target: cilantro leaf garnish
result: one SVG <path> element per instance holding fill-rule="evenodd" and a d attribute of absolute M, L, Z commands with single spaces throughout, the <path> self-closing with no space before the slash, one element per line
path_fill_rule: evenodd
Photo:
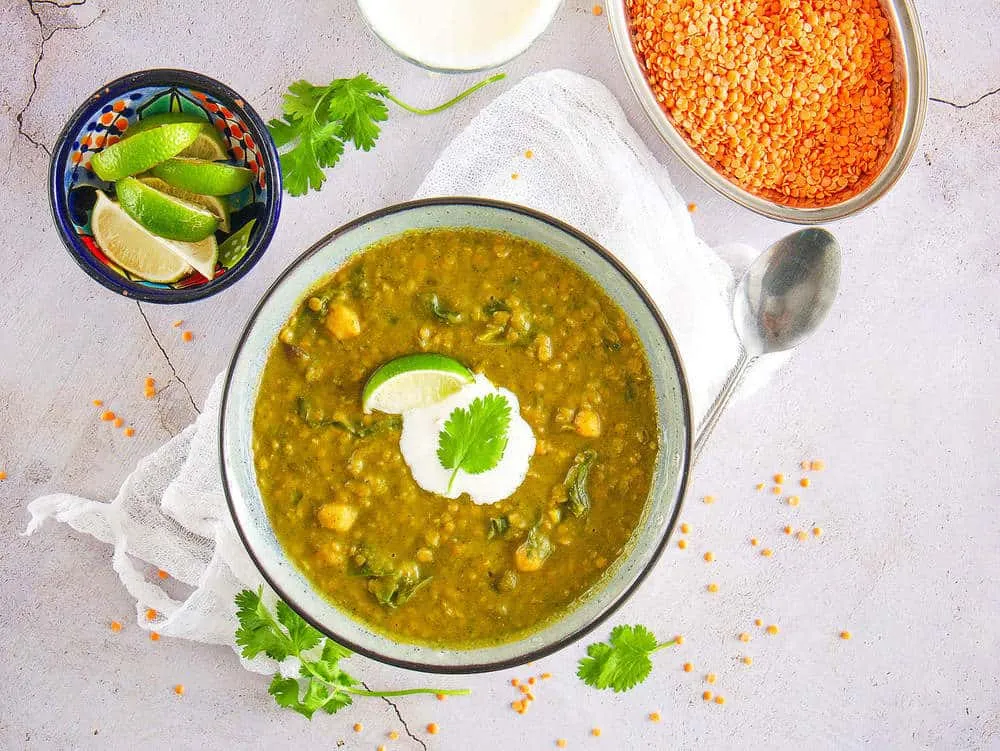
<path fill-rule="evenodd" d="M 647 678 L 652 668 L 651 655 L 660 649 L 677 644 L 677 639 L 659 643 L 651 631 L 640 625 L 633 626 L 619 625 L 611 633 L 609 643 L 602 642 L 591 644 L 587 650 L 588 656 L 579 661 L 577 674 L 586 684 L 599 689 L 611 689 L 617 692 L 627 691 Z"/>
<path fill-rule="evenodd" d="M 278 705 L 291 709 L 310 719 L 319 709 L 331 714 L 351 705 L 354 696 L 384 697 L 420 694 L 468 695 L 471 691 L 427 688 L 408 689 L 393 691 L 373 691 L 358 687 L 361 683 L 339 666 L 340 661 L 351 656 L 352 652 L 321 634 L 306 622 L 285 603 L 278 599 L 273 614 L 263 602 L 262 591 L 243 590 L 236 595 L 237 615 L 240 625 L 236 632 L 236 643 L 241 646 L 243 657 L 252 658 L 262 653 L 280 661 L 292 656 L 300 661 L 299 677 L 274 676 L 268 689 Z M 317 658 L 315 649 L 322 641 L 323 647 Z"/>
<path fill-rule="evenodd" d="M 459 470 L 472 474 L 480 474 L 493 468 L 499 463 L 506 448 L 511 414 L 510 404 L 502 395 L 493 393 L 474 399 L 467 408 L 458 407 L 453 410 L 439 435 L 438 458 L 444 468 L 453 470 L 448 487 L 449 493 Z"/>
<path fill-rule="evenodd" d="M 282 150 L 280 160 L 285 190 L 293 196 L 305 195 L 309 190 L 320 190 L 326 177 L 322 169 L 334 167 L 343 155 L 346 143 L 351 142 L 358 150 L 369 151 L 375 146 L 383 122 L 388 119 L 389 113 L 386 101 L 391 101 L 409 112 L 420 115 L 430 115 L 451 107 L 484 86 L 504 78 L 506 74 L 498 73 L 473 86 L 447 102 L 431 109 L 416 108 L 404 103 L 392 95 L 386 87 L 362 73 L 352 78 L 335 79 L 325 86 L 317 86 L 303 80 L 292 83 L 283 98 L 282 118 L 269 121 L 268 128 L 277 147 Z"/>

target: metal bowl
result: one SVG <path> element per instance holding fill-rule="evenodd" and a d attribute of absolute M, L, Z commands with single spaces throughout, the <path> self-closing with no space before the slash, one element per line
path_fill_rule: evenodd
<path fill-rule="evenodd" d="M 242 334 L 228 372 L 221 407 L 220 453 L 224 488 L 237 531 L 259 571 L 281 598 L 317 629 L 356 652 L 389 664 L 425 671 L 447 673 L 483 672 L 522 664 L 551 653 L 581 637 L 613 614 L 652 570 L 677 519 L 688 481 L 692 433 L 690 403 L 682 363 L 668 328 L 640 283 L 605 249 L 576 229 L 538 212 L 515 205 L 474 198 L 436 198 L 392 206 L 360 218 L 330 233 L 292 263 L 262 298 Z M 319 282 L 374 243 L 410 230 L 441 227 L 471 227 L 503 231 L 542 244 L 589 275 L 622 307 L 644 346 L 653 376 L 660 444 L 649 496 L 628 548 L 580 600 L 559 614 L 529 630 L 505 636 L 498 641 L 466 648 L 408 642 L 370 627 L 325 598 L 286 555 L 274 532 L 262 502 L 253 459 L 253 415 L 264 366 L 279 331 L 303 298 Z"/>
<path fill-rule="evenodd" d="M 902 175 L 917 145 L 924 121 L 927 103 L 927 64 L 922 32 L 912 0 L 879 0 L 889 21 L 894 49 L 896 100 L 902 102 L 894 114 L 893 130 L 894 146 L 880 172 L 859 192 L 834 204 L 807 208 L 782 204 L 748 192 L 720 173 L 692 147 L 661 108 L 648 82 L 633 46 L 624 0 L 615 0 L 606 5 L 616 49 L 630 84 L 641 106 L 661 136 L 683 162 L 715 190 L 739 204 L 767 217 L 800 224 L 820 223 L 845 217 L 872 205 L 886 193 Z"/>

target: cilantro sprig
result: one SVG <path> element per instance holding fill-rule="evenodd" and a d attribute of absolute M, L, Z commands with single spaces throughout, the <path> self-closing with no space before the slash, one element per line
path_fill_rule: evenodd
<path fill-rule="evenodd" d="M 299 677 L 284 677 L 279 673 L 274 675 L 268 690 L 280 706 L 292 709 L 310 719 L 319 710 L 332 714 L 351 705 L 354 696 L 371 697 L 386 697 L 422 694 L 467 695 L 471 691 L 423 688 L 388 691 L 372 691 L 362 687 L 361 682 L 339 667 L 340 661 L 351 656 L 353 652 L 319 633 L 282 601 L 278 600 L 273 614 L 262 600 L 262 591 L 242 590 L 235 599 L 239 624 L 235 637 L 244 657 L 251 658 L 263 653 L 280 662 L 292 656 L 300 661 Z"/>
<path fill-rule="evenodd" d="M 453 470 L 447 490 L 450 492 L 459 470 L 472 474 L 480 474 L 494 468 L 500 461 L 506 448 L 512 407 L 504 396 L 494 393 L 475 398 L 467 408 L 458 407 L 452 411 L 440 434 L 437 455 L 442 467 Z"/>
<path fill-rule="evenodd" d="M 617 693 L 629 690 L 646 679 L 652 670 L 651 655 L 660 649 L 678 644 L 678 638 L 659 643 L 653 633 L 641 625 L 630 626 L 621 625 L 613 629 L 608 643 L 602 642 L 591 644 L 587 650 L 588 656 L 579 661 L 577 674 L 586 684 L 599 689 L 611 689 Z"/>
<path fill-rule="evenodd" d="M 387 100 L 416 115 L 431 115 L 449 108 L 489 84 L 504 79 L 505 73 L 498 73 L 476 84 L 445 103 L 429 109 L 422 109 L 406 104 L 391 94 L 388 88 L 363 73 L 350 78 L 335 79 L 325 86 L 318 86 L 301 79 L 291 84 L 283 99 L 282 118 L 269 121 L 268 128 L 279 151 L 285 189 L 293 196 L 305 195 L 309 190 L 320 190 L 326 177 L 322 169 L 334 167 L 343 155 L 346 143 L 351 142 L 357 150 L 368 151 L 374 147 L 381 130 L 380 124 L 389 118 Z"/>

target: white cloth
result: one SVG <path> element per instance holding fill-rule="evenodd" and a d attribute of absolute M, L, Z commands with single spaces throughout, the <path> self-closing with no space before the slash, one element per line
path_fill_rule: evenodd
<path fill-rule="evenodd" d="M 597 81 L 559 69 L 528 78 L 486 107 L 443 152 L 416 195 L 475 195 L 507 200 L 542 210 L 581 229 L 609 248 L 636 274 L 659 305 L 676 338 L 687 370 L 697 423 L 735 362 L 738 346 L 728 314 L 733 277 L 729 267 L 696 236 L 684 202 L 671 184 L 666 171 L 644 146 L 610 92 Z M 113 567 L 136 602 L 138 624 L 151 628 L 142 614 L 151 607 L 163 615 L 154 626 L 163 635 L 232 646 L 236 623 L 233 598 L 240 589 L 264 584 L 235 532 L 222 491 L 217 442 L 221 376 L 212 387 L 203 412 L 195 423 L 138 464 L 110 504 L 58 493 L 31 502 L 28 535 L 52 517 L 113 546 Z M 154 572 L 157 567 L 191 588 L 185 597 L 170 596 Z M 261 657 L 246 666 L 261 672 L 274 671 L 274 663 Z"/>

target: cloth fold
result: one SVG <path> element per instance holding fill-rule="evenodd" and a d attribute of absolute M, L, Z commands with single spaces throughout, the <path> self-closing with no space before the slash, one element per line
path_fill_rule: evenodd
<path fill-rule="evenodd" d="M 631 128 L 619 104 L 602 84 L 577 74 L 557 70 L 531 76 L 487 106 L 442 153 L 416 195 L 485 195 L 542 210 L 583 230 L 618 256 L 644 284 L 672 329 L 686 367 L 697 425 L 736 360 L 739 348 L 728 314 L 733 280 L 729 266 L 696 236 L 687 208 L 666 173 Z M 113 546 L 112 565 L 128 592 L 136 599 L 137 622 L 164 635 L 232 646 L 236 622 L 233 598 L 240 589 L 260 586 L 264 582 L 244 549 L 230 517 L 222 487 L 217 440 L 222 376 L 213 385 L 199 420 L 140 462 L 110 504 L 60 493 L 40 498 L 29 504 L 28 535 L 52 518 Z M 155 571 L 160 568 L 187 587 L 184 596 L 170 595 Z M 273 672 L 275 664 L 263 657 L 243 664 L 260 672 Z M 151 607 L 161 615 L 150 624 L 143 615 Z M 746 247 L 733 246 L 726 257 L 746 253 Z"/>

